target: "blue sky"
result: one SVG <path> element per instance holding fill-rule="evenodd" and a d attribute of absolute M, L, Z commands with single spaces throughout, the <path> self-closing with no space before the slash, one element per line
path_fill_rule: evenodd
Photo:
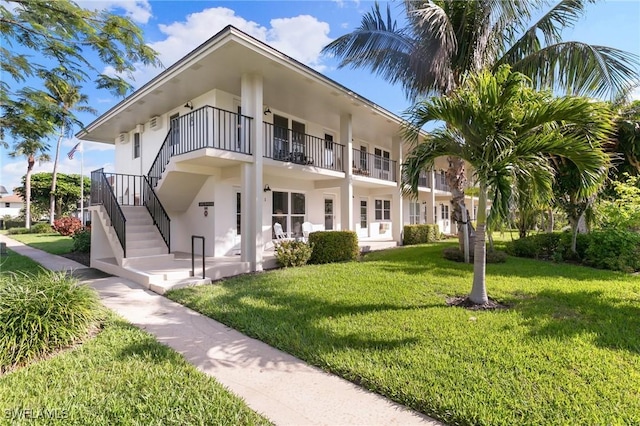
<path fill-rule="evenodd" d="M 116 13 L 128 15 L 143 28 L 147 42 L 158 51 L 164 65 L 168 66 L 228 24 L 232 24 L 319 71 L 392 112 L 400 114 L 410 105 L 399 87 L 390 85 L 366 71 L 359 70 L 337 69 L 335 60 L 320 55 L 320 49 L 330 41 L 354 29 L 360 22 L 362 15 L 370 9 L 374 2 L 351 0 L 298 1 L 184 1 L 84 0 L 77 2 L 86 8 L 107 8 Z M 575 28 L 565 31 L 564 39 L 614 47 L 640 54 L 640 1 L 636 0 L 603 1 L 589 5 L 585 16 Z M 107 170 L 113 170 L 113 145 L 86 143 L 84 155 L 84 173 L 103 167 Z M 6 149 L 1 149 L 0 183 L 10 190 L 18 185 L 26 170 L 26 159 L 9 159 Z M 63 142 L 59 170 L 64 173 L 80 173 L 80 154 L 69 160 L 65 154 L 78 142 L 72 138 Z M 120 101 L 107 92 L 89 90 L 90 105 L 102 113 Z M 161 70 L 142 67 L 135 72 L 135 86 L 142 85 Z M 52 170 L 52 162 L 35 165 L 35 172 Z M 400 1 L 390 3 L 393 10 L 401 20 L 402 12 Z M 87 125 L 96 117 L 89 115 L 80 115 L 81 120 Z M 640 91 L 636 91 L 634 98 L 640 99 Z M 12 5 L 0 0 L 3 5 Z"/>

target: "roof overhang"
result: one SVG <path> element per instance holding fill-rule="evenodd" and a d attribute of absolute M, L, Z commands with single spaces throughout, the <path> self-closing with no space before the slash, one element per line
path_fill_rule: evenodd
<path fill-rule="evenodd" d="M 296 116 L 303 117 L 330 129 L 339 129 L 339 118 L 341 114 L 351 114 L 354 136 L 372 140 L 381 135 L 396 135 L 401 123 L 401 118 L 305 65 L 293 59 L 262 42 L 231 26 L 227 27 L 188 54 L 103 114 L 76 135 L 80 139 L 113 144 L 118 134 L 132 130 L 137 124 L 146 123 L 151 117 L 163 114 L 213 89 L 218 89 L 240 96 L 241 76 L 246 73 L 260 73 L 263 77 L 263 102 L 273 109 L 288 112 L 295 112 Z"/>

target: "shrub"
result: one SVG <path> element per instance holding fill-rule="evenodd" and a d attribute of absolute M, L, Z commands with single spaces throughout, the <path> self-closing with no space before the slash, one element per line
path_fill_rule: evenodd
<path fill-rule="evenodd" d="M 286 268 L 287 267 L 303 266 L 308 262 L 312 254 L 312 249 L 311 245 L 305 242 L 292 240 L 290 241 L 280 241 L 275 244 L 275 256 L 279 265 Z"/>
<path fill-rule="evenodd" d="M 561 234 L 557 233 L 545 233 L 543 234 L 538 234 L 512 241 L 507 243 L 506 247 L 507 253 L 515 256 L 539 259 L 550 260 L 554 258 L 554 254 L 557 252 L 561 242 Z M 567 234 L 569 238 L 567 247 L 570 249 L 570 234 Z"/>
<path fill-rule="evenodd" d="M 89 253 L 91 246 L 91 231 L 88 227 L 76 232 L 72 236 L 73 241 L 73 245 L 72 250 L 75 252 Z"/>
<path fill-rule="evenodd" d="M 54 232 L 53 228 L 47 223 L 38 223 L 34 225 L 30 228 L 30 233 L 39 234 L 45 234 Z"/>
<path fill-rule="evenodd" d="M 64 236 L 70 236 L 82 228 L 82 224 L 80 219 L 72 217 L 63 217 L 54 221 L 54 229 L 59 233 Z"/>
<path fill-rule="evenodd" d="M 8 230 L 14 228 L 24 227 L 25 223 L 24 219 L 21 220 L 17 219 L 6 219 L 8 220 L 4 220 L 4 229 Z"/>
<path fill-rule="evenodd" d="M 309 234 L 309 242 L 313 248 L 312 254 L 309 262 L 316 264 L 331 263 L 336 262 L 356 260 L 359 254 L 358 242 L 356 233 L 352 231 L 319 231 Z"/>
<path fill-rule="evenodd" d="M 589 235 L 589 243 L 584 255 L 584 263 L 594 267 L 628 272 L 632 272 L 640 270 L 640 234 L 633 232 L 616 229 L 607 229 L 609 230 L 595 231 Z"/>
<path fill-rule="evenodd" d="M 440 234 L 438 224 L 420 224 L 418 225 L 405 225 L 403 231 L 403 245 L 410 245 L 426 243 L 436 241 Z"/>
<path fill-rule="evenodd" d="M 506 253 L 502 251 L 497 250 L 493 250 L 487 249 L 486 256 L 486 263 L 505 263 L 508 257 Z M 446 259 L 458 262 L 464 262 L 464 253 L 457 247 L 450 247 L 443 250 L 443 257 Z M 470 261 L 473 262 L 474 258 L 473 250 L 470 250 Z"/>
<path fill-rule="evenodd" d="M 60 272 L 42 271 L 36 274 L 6 273 L 0 277 L 0 372 L 14 365 L 23 364 L 41 356 L 74 343 L 87 335 L 100 318 L 103 312 L 96 293 L 89 287 L 77 284 L 76 280 Z"/>
<path fill-rule="evenodd" d="M 22 227 L 15 227 L 8 230 L 7 233 L 11 235 L 22 234 L 26 234 L 30 233 L 30 230 L 26 228 Z"/>

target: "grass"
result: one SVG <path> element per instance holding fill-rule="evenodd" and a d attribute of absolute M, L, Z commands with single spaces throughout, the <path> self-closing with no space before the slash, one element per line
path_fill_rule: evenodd
<path fill-rule="evenodd" d="M 10 235 L 10 237 L 16 240 L 35 248 L 42 250 L 51 254 L 58 255 L 70 253 L 73 247 L 73 239 L 67 236 L 63 236 L 57 233 L 52 233 L 50 234 L 20 234 Z"/>
<path fill-rule="evenodd" d="M 511 258 L 506 263 L 487 265 L 487 280 L 490 296 L 511 306 L 509 310 L 476 312 L 446 306 L 445 297 L 469 293 L 473 267 L 441 259 L 441 252 L 449 243 L 410 247 L 368 254 L 364 262 L 310 266 L 233 278 L 214 285 L 179 290 L 168 293 L 170 298 L 305 360 L 452 425 L 573 424 L 640 424 L 640 277 L 570 265 Z"/>
<path fill-rule="evenodd" d="M 44 271 L 41 265 L 24 256 L 22 256 L 7 248 L 7 255 L 0 256 L 0 273 L 12 272 L 31 272 Z"/>
<path fill-rule="evenodd" d="M 0 377 L 0 424 L 99 425 L 125 424 L 130 425 L 202 425 L 206 424 L 239 425 L 270 424 L 267 420 L 250 410 L 242 400 L 232 395 L 212 378 L 205 375 L 186 362 L 183 357 L 171 349 L 157 342 L 153 337 L 109 313 L 97 335 L 74 348 L 64 350 Z M 24 257 L 19 266 L 30 263 L 33 270 L 38 264 Z M 8 259 L 19 256 L 12 252 Z"/>

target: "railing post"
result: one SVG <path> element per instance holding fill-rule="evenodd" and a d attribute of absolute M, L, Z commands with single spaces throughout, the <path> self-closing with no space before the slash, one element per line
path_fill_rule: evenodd
<path fill-rule="evenodd" d="M 191 235 L 191 262 L 192 260 L 191 276 L 195 276 L 195 256 L 194 249 L 195 239 L 202 239 L 202 279 L 205 279 L 205 237 L 203 236 Z"/>

